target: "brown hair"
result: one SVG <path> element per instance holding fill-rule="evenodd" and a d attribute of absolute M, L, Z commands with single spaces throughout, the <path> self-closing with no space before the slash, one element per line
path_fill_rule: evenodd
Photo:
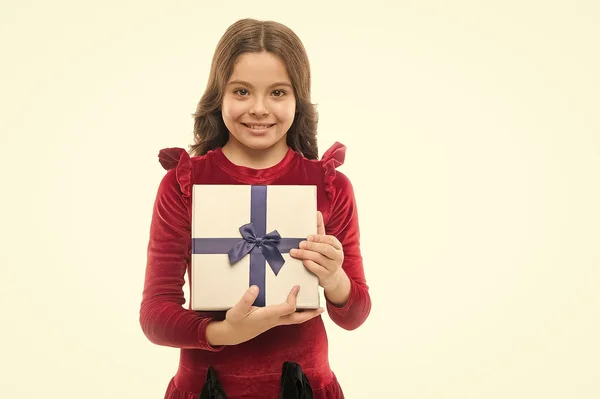
<path fill-rule="evenodd" d="M 210 151 L 222 146 L 229 140 L 229 133 L 221 116 L 221 107 L 225 86 L 232 73 L 237 58 L 243 53 L 267 51 L 281 58 L 286 66 L 296 98 L 296 111 L 294 120 L 287 134 L 287 145 L 309 159 L 318 159 L 317 132 L 318 113 L 315 105 L 311 103 L 311 82 L 309 61 L 304 46 L 296 34 L 289 27 L 273 21 L 260 21 L 253 19 L 241 19 L 230 26 L 219 41 L 214 54 L 209 75 L 208 83 L 194 114 L 194 144 L 190 146 L 190 155 L 203 155 Z"/>

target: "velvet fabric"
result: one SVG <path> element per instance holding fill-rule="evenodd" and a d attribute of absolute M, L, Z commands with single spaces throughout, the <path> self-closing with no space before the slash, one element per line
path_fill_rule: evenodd
<path fill-rule="evenodd" d="M 326 233 L 336 236 L 343 246 L 345 259 L 342 266 L 351 281 L 350 297 L 344 306 L 335 306 L 326 298 L 326 311 L 333 322 L 343 329 L 352 330 L 362 325 L 370 313 L 371 302 L 363 268 L 357 208 L 350 179 L 335 169 L 344 163 L 346 147 L 337 142 L 318 160 L 309 160 L 290 148 L 280 163 L 265 169 L 254 169 L 233 164 L 219 148 L 204 155 L 192 157 L 182 148 L 167 148 L 159 152 L 159 162 L 167 170 L 159 185 L 153 209 L 148 247 L 145 280 L 140 311 L 140 325 L 146 337 L 155 344 L 180 349 L 179 367 L 167 386 L 165 399 L 197 399 L 205 382 L 209 367 L 215 368 L 228 399 L 256 398 L 277 399 L 280 389 L 283 362 L 295 362 L 302 368 L 312 388 L 315 399 L 339 399 L 345 396 L 328 361 L 328 340 L 321 315 L 300 325 L 279 326 L 265 332 L 252 340 L 233 346 L 211 346 L 206 340 L 206 327 L 212 321 L 225 319 L 225 312 L 196 312 L 185 306 L 183 287 L 186 273 L 190 282 L 191 240 L 191 190 L 193 184 L 317 185 L 317 207 L 323 214 Z"/>

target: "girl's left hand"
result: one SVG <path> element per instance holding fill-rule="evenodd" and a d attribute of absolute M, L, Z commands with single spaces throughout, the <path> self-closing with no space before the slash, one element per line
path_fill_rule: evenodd
<path fill-rule="evenodd" d="M 341 266 L 344 259 L 344 255 L 342 246 L 338 239 L 334 236 L 325 234 L 325 230 L 322 213 L 317 211 L 317 234 L 308 236 L 306 241 L 301 242 L 298 249 L 292 249 L 289 254 L 295 258 L 302 260 L 305 267 L 319 278 L 319 285 L 325 289 L 334 288 L 339 280 L 340 275 L 344 272 Z"/>

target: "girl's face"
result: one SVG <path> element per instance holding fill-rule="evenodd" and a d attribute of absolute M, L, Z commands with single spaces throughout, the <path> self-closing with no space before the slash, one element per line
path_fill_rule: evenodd
<path fill-rule="evenodd" d="M 295 114 L 296 102 L 291 83 L 287 73 L 285 65 L 281 59 L 269 52 L 252 53 L 245 53 L 238 57 L 232 74 L 225 88 L 222 106 L 222 117 L 230 135 L 229 141 L 237 147 L 255 150 L 275 150 L 279 153 L 287 150 L 286 135 L 294 119 Z"/>

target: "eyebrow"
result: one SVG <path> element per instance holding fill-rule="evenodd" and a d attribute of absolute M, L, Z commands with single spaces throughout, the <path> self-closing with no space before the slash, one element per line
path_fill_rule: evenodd
<path fill-rule="evenodd" d="M 228 85 L 233 85 L 237 84 L 244 85 L 249 87 L 253 87 L 254 86 L 250 83 L 245 81 L 237 80 L 236 80 L 229 82 Z M 273 84 L 268 87 L 282 86 L 286 86 L 292 88 L 291 84 L 287 82 L 277 82 Z"/>

